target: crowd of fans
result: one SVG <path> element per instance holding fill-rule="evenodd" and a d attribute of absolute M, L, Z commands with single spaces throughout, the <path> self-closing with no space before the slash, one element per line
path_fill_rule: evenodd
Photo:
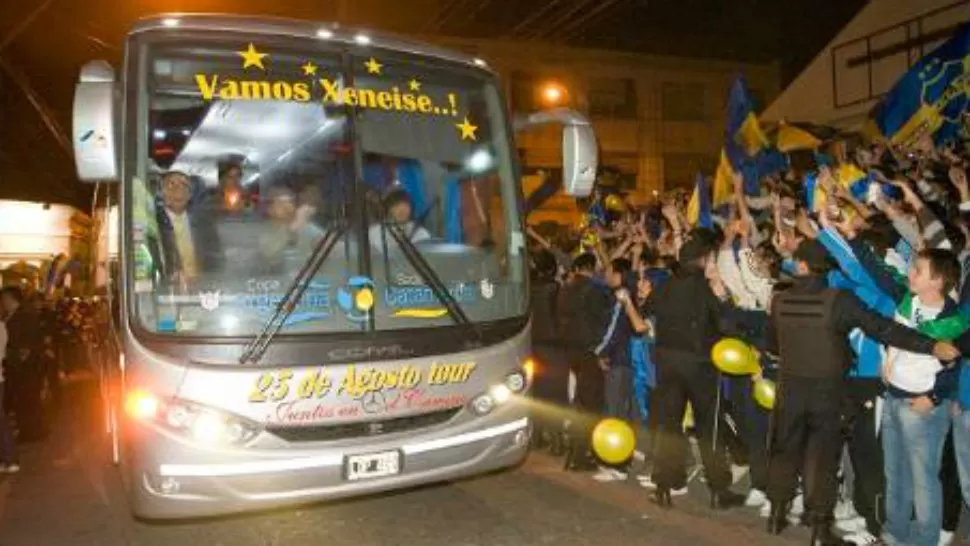
<path fill-rule="evenodd" d="M 21 469 L 17 445 L 41 440 L 47 435 L 50 421 L 61 406 L 61 383 L 63 378 L 72 373 L 91 369 L 91 364 L 106 349 L 107 315 L 106 300 L 97 298 L 79 298 L 66 295 L 55 299 L 43 293 L 23 289 L 17 286 L 8 286 L 0 290 L 0 409 L 0 473 L 17 473 Z"/>
<path fill-rule="evenodd" d="M 568 470 L 594 470 L 598 481 L 625 481 L 639 464 L 611 467 L 598 462 L 587 444 L 589 426 L 603 415 L 627 419 L 640 427 L 637 459 L 647 462 L 637 482 L 675 497 L 687 493 L 692 446 L 704 463 L 703 478 L 716 494 L 711 505 L 743 504 L 770 517 L 772 411 L 759 406 L 751 395 L 752 378 L 721 375 L 712 364 L 654 350 L 659 337 L 694 336 L 707 347 L 722 337 L 737 337 L 758 349 L 763 377 L 775 378 L 786 363 L 778 360 L 777 340 L 770 327 L 773 301 L 791 286 L 798 262 L 807 263 L 833 287 L 850 292 L 871 310 L 902 325 L 928 332 L 946 316 L 970 316 L 970 251 L 967 244 L 970 225 L 970 141 L 936 144 L 924 137 L 912 150 L 846 139 L 816 154 L 801 167 L 763 177 L 753 186 L 736 173 L 729 203 L 714 203 L 711 217 L 688 221 L 688 193 L 672 193 L 647 206 L 636 206 L 618 196 L 624 206 L 607 207 L 603 188 L 579 227 L 545 224 L 530 226 L 533 263 L 533 341 L 539 364 L 535 396 L 558 405 L 571 405 L 576 411 L 539 410 L 538 446 L 566 456 Z M 964 502 L 970 498 L 970 374 L 963 361 L 947 362 L 886 347 L 857 329 L 848 336 L 854 360 L 845 364 L 841 425 L 840 501 L 831 514 L 812 516 L 834 518 L 842 541 L 860 544 L 890 543 L 932 546 L 951 542 Z M 656 319 L 658 307 L 674 301 L 689 315 L 674 332 Z M 746 497 L 730 492 L 747 468 L 750 485 Z M 793 523 L 807 511 L 800 494 L 790 506 Z M 966 356 L 965 342 L 962 329 L 949 336 Z M 802 461 L 802 484 L 812 471 L 813 461 Z M 718 315 L 706 323 L 704 312 Z"/>

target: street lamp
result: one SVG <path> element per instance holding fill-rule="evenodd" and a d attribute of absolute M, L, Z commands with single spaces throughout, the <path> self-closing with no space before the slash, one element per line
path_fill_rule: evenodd
<path fill-rule="evenodd" d="M 556 106 L 565 102 L 567 95 L 566 90 L 561 86 L 555 83 L 546 83 L 541 90 L 542 101 L 549 106 Z"/>

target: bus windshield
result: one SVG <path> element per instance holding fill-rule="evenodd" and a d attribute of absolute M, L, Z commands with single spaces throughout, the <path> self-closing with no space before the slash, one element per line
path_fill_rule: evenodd
<path fill-rule="evenodd" d="M 293 42 L 213 39 L 142 42 L 136 66 L 138 119 L 145 121 L 127 177 L 126 229 L 132 287 L 132 315 L 140 328 L 162 335 L 239 337 L 257 334 L 318 242 L 330 230 L 340 229 L 342 236 L 285 322 L 282 334 L 344 332 L 439 327 L 455 324 L 424 270 L 400 248 L 396 238 L 405 237 L 472 322 L 485 323 L 526 314 L 525 271 L 518 196 L 502 102 L 491 77 L 477 69 L 388 50 L 367 50 L 361 56 Z"/>

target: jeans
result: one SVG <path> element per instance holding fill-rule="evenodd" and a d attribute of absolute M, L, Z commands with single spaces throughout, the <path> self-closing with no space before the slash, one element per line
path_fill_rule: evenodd
<path fill-rule="evenodd" d="M 636 416 L 633 394 L 634 387 L 633 382 L 633 371 L 629 366 L 613 366 L 606 372 L 605 383 L 605 415 L 623 420 L 635 420 Z"/>
<path fill-rule="evenodd" d="M 4 383 L 0 381 L 0 464 L 10 464 L 18 462 L 18 455 L 16 445 L 10 427 L 3 401 L 4 391 Z"/>
<path fill-rule="evenodd" d="M 920 414 L 910 408 L 909 399 L 899 398 L 886 394 L 882 419 L 882 439 L 886 485 L 886 521 L 883 527 L 884 540 L 891 545 L 902 544 L 917 546 L 937 546 L 942 523 L 942 490 L 939 478 L 944 442 L 950 422 L 949 403 L 934 408 L 926 414 Z M 912 521 L 914 507 L 916 520 Z"/>
<path fill-rule="evenodd" d="M 970 502 L 970 410 L 965 409 L 960 414 L 953 418 L 953 442 L 961 487 L 965 502 Z"/>

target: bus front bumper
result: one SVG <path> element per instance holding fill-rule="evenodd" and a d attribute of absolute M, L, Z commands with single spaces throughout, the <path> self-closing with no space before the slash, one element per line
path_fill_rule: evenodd
<path fill-rule="evenodd" d="M 501 412 L 505 417 L 489 416 L 473 426 L 464 426 L 415 436 L 377 441 L 371 437 L 366 444 L 307 451 L 276 450 L 242 451 L 215 456 L 210 452 L 197 451 L 182 444 L 175 449 L 172 439 L 156 431 L 141 429 L 139 437 L 151 436 L 153 447 L 163 447 L 148 461 L 147 450 L 136 454 L 131 464 L 129 494 L 135 516 L 150 519 L 171 519 L 205 517 L 355 496 L 456 479 L 519 464 L 527 452 L 532 427 L 528 417 L 518 412 Z M 348 456 L 395 451 L 400 451 L 400 472 L 390 476 L 352 481 L 347 480 L 346 460 Z"/>

